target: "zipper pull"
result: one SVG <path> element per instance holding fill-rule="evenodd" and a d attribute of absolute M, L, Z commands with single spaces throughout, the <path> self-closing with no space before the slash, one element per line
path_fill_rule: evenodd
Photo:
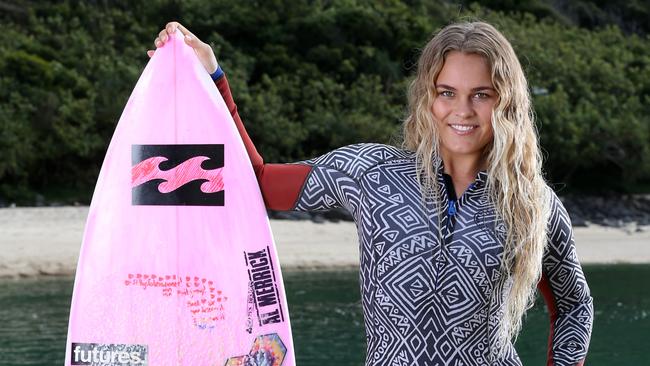
<path fill-rule="evenodd" d="M 454 216 L 456 212 L 455 200 L 449 200 L 448 213 L 449 216 Z"/>

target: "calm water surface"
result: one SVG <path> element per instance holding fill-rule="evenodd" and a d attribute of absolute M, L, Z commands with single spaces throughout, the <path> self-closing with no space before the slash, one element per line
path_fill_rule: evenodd
<path fill-rule="evenodd" d="M 357 272 L 318 273 L 312 272 L 288 272 L 284 274 L 290 308 L 297 362 L 299 366 L 334 365 L 363 365 L 365 346 Z M 595 302 L 596 318 L 587 365 L 650 365 L 648 351 L 650 332 L 650 265 L 617 265 L 613 266 L 584 266 Z M 50 278 L 44 279 L 0 281 L 0 365 L 62 365 L 64 357 L 69 307 L 72 288 L 72 278 Z M 539 300 L 535 307 L 530 311 L 516 346 L 525 365 L 545 365 L 548 331 L 548 317 L 543 301 Z"/>

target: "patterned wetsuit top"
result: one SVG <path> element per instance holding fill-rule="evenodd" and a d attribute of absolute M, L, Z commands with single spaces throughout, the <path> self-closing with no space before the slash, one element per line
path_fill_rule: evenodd
<path fill-rule="evenodd" d="M 521 365 L 512 345 L 505 358 L 491 361 L 490 349 L 496 351 L 494 345 L 496 328 L 501 318 L 506 290 L 499 270 L 503 245 L 503 226 L 496 222 L 494 208 L 488 201 L 485 185 L 486 173 L 479 173 L 475 181 L 457 201 L 446 200 L 439 229 L 435 206 L 427 202 L 424 210 L 417 178 L 414 154 L 392 147 L 375 144 L 359 144 L 338 149 L 319 158 L 304 163 L 313 167 L 296 206 L 297 210 L 317 210 L 343 206 L 353 214 L 359 232 L 361 289 L 368 345 L 366 364 L 389 365 Z M 544 256 L 544 274 L 556 298 L 558 309 L 553 338 L 555 364 L 575 364 L 585 356 L 592 323 L 592 302 L 586 282 L 577 259 L 568 216 L 557 196 L 553 195 L 548 248 Z M 440 197 L 448 197 L 445 186 L 441 184 Z M 439 179 L 442 184 L 443 175 L 439 171 Z"/>
<path fill-rule="evenodd" d="M 497 358 L 496 329 L 502 317 L 511 279 L 503 278 L 500 271 L 504 226 L 495 219 L 494 207 L 489 203 L 485 187 L 486 173 L 480 172 L 471 186 L 456 200 L 445 200 L 440 219 L 432 202 L 423 202 L 416 176 L 415 155 L 411 152 L 380 144 L 360 144 L 343 147 L 315 159 L 296 164 L 264 164 L 247 137 L 223 77 L 216 82 L 233 115 L 253 162 L 268 207 L 309 211 L 343 207 L 352 213 L 358 230 L 360 259 L 360 283 L 367 344 L 366 365 L 522 365 L 514 348 L 508 343 L 506 355 Z M 592 299 L 576 254 L 569 217 L 557 196 L 553 192 L 548 244 L 543 259 L 543 277 L 539 286 L 551 311 L 548 365 L 581 365 L 588 349 L 593 319 Z M 441 189 L 439 197 L 455 197 L 446 191 L 441 169 L 438 173 Z"/>

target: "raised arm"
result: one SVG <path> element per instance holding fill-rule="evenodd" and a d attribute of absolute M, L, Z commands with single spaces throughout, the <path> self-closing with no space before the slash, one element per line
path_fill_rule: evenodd
<path fill-rule="evenodd" d="M 170 35 L 180 30 L 184 36 L 184 41 L 195 50 L 198 58 L 207 71 L 211 75 L 229 110 L 243 141 L 259 183 L 262 194 L 267 208 L 278 210 L 290 210 L 295 207 L 305 181 L 311 169 L 309 165 L 271 164 L 266 165 L 249 137 L 240 117 L 225 75 L 218 64 L 216 57 L 210 45 L 202 41 L 183 26 L 177 22 L 170 22 L 159 33 L 154 42 L 157 48 L 164 46 Z M 152 57 L 155 51 L 149 50 L 147 54 Z"/>
<path fill-rule="evenodd" d="M 222 73 L 221 75 L 216 77 L 215 83 L 225 102 L 229 110 L 245 146 L 260 186 L 267 208 L 278 210 L 290 210 L 295 208 L 297 202 L 306 180 L 312 168 L 311 166 L 303 164 L 265 164 L 262 157 L 259 153 L 251 140 L 239 115 L 236 105 L 232 96 L 226 76 Z"/>
<path fill-rule="evenodd" d="M 547 362 L 547 366 L 583 365 L 585 360 L 590 340 L 594 315 L 592 298 L 576 252 L 571 224 L 568 214 L 558 197 L 552 192 L 551 215 L 549 226 L 549 243 L 543 259 L 543 276 L 538 286 L 546 302 L 550 316 L 550 327 Z"/>

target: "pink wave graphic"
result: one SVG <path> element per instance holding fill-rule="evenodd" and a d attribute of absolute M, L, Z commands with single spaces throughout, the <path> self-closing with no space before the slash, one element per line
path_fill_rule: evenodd
<path fill-rule="evenodd" d="M 205 193 L 212 193 L 220 191 L 224 189 L 222 172 L 223 168 L 207 170 L 200 167 L 201 163 L 209 158 L 202 156 L 190 158 L 172 169 L 162 171 L 159 167 L 160 163 L 169 160 L 164 157 L 157 156 L 144 160 L 132 167 L 132 187 L 135 187 L 154 179 L 162 179 L 166 181 L 159 184 L 158 189 L 161 193 L 168 193 L 173 191 L 185 184 L 194 180 L 204 179 L 208 181 L 201 184 L 201 191 Z"/>

